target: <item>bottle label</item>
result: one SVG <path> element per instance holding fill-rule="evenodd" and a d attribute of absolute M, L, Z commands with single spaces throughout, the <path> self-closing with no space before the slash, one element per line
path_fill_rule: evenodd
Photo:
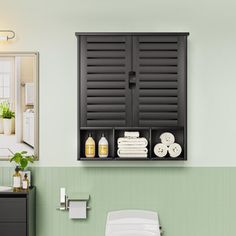
<path fill-rule="evenodd" d="M 24 181 L 22 183 L 22 187 L 25 191 L 26 190 L 28 189 L 28 185 L 27 181 L 22 180 Z"/>
<path fill-rule="evenodd" d="M 108 146 L 106 145 L 99 145 L 99 156 L 107 156 L 108 154 Z"/>
<path fill-rule="evenodd" d="M 86 151 L 85 149 L 86 156 L 94 156 L 95 154 L 95 147 L 92 145 L 86 145 Z"/>
<path fill-rule="evenodd" d="M 19 176 L 15 176 L 14 178 L 13 176 L 13 187 L 16 188 L 20 188 L 21 186 L 21 178 Z"/>

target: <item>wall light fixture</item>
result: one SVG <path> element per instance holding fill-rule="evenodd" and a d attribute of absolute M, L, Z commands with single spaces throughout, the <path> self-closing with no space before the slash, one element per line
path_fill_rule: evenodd
<path fill-rule="evenodd" d="M 7 41 L 12 39 L 15 38 L 15 32 L 11 30 L 0 30 L 0 41 Z"/>

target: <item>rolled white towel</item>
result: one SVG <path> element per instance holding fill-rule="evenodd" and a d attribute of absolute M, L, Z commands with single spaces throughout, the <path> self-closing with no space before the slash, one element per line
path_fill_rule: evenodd
<path fill-rule="evenodd" d="M 142 137 L 143 138 L 127 138 L 121 137 L 123 138 L 118 138 L 117 142 L 118 144 L 119 146 L 119 144 L 134 145 L 143 145 L 147 146 L 148 144 L 148 143 L 147 139 Z"/>
<path fill-rule="evenodd" d="M 118 149 L 117 153 L 119 154 L 117 155 L 122 154 L 146 154 L 148 153 L 148 149 L 146 148 L 142 149 Z"/>
<path fill-rule="evenodd" d="M 170 156 L 174 158 L 179 156 L 182 152 L 182 150 L 181 146 L 177 143 L 174 143 L 170 145 L 168 149 L 169 155 L 170 153 Z"/>
<path fill-rule="evenodd" d="M 139 136 L 139 132 L 135 131 L 131 132 L 132 131 L 125 131 L 124 134 L 125 137 L 138 138 Z"/>
<path fill-rule="evenodd" d="M 168 151 L 168 147 L 165 145 L 161 143 L 157 143 L 159 144 L 156 144 L 154 148 L 154 152 L 156 156 L 161 158 L 166 156 Z"/>
<path fill-rule="evenodd" d="M 165 132 L 163 133 L 162 133 L 160 137 L 161 141 L 161 143 L 167 146 L 169 146 L 175 142 L 175 138 L 173 134 L 169 132 Z"/>

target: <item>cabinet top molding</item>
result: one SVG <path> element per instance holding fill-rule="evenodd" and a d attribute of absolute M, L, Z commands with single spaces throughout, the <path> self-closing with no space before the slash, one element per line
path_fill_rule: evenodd
<path fill-rule="evenodd" d="M 75 34 L 76 36 L 89 35 L 149 35 L 172 36 L 189 36 L 190 33 L 188 32 L 76 32 Z"/>

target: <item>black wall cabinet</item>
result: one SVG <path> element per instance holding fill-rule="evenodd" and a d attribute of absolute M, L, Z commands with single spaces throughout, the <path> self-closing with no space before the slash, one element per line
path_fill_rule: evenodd
<path fill-rule="evenodd" d="M 76 33 L 78 41 L 78 160 L 120 160 L 117 156 L 117 138 L 123 135 L 123 131 L 128 130 L 140 131 L 141 135 L 147 138 L 149 142 L 149 156 L 148 160 L 187 160 L 187 152 L 187 39 L 188 33 Z M 161 133 L 168 131 L 172 132 L 183 149 L 181 156 L 175 159 L 171 158 L 158 158 L 154 156 L 153 149 L 156 143 L 160 142 L 159 137 Z M 92 159 L 84 158 L 84 145 L 89 133 L 92 133 L 97 143 L 102 133 L 104 132 L 109 142 L 109 158 L 105 159 L 96 158 Z"/>

